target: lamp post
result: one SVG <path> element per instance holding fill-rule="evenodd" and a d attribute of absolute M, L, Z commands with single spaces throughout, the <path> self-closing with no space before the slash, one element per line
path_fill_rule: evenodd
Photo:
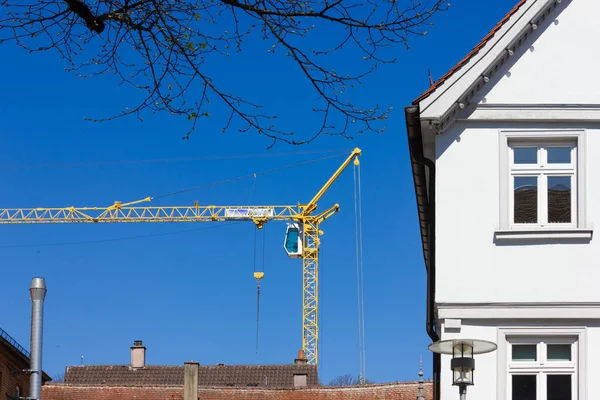
<path fill-rule="evenodd" d="M 476 354 L 482 354 L 492 352 L 497 349 L 497 345 L 493 342 L 475 339 L 454 339 L 450 340 L 439 341 L 431 344 L 428 348 L 433 352 L 452 356 L 451 364 L 451 368 L 453 372 L 453 385 L 459 386 L 460 400 L 466 400 L 467 386 L 474 385 L 474 377 L 475 361 L 473 356 Z"/>

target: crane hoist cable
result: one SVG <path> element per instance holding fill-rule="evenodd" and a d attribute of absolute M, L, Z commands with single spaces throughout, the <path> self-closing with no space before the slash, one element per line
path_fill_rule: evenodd
<path fill-rule="evenodd" d="M 356 239 L 356 261 L 357 283 L 357 299 L 359 354 L 359 364 L 360 368 L 359 379 L 359 384 L 365 383 L 366 375 L 366 355 L 364 331 L 364 286 L 363 263 L 363 241 L 362 218 L 362 206 L 361 177 L 360 164 L 358 159 L 354 159 L 354 204 Z"/>
<path fill-rule="evenodd" d="M 254 272 L 254 277 L 257 281 L 257 298 L 256 319 L 256 354 L 258 354 L 259 342 L 259 326 L 260 304 L 260 281 L 264 276 L 264 272 Z"/>
<path fill-rule="evenodd" d="M 262 262 L 261 271 L 257 271 L 257 265 L 256 261 L 257 251 L 257 232 L 258 228 L 254 228 L 254 250 L 253 257 L 254 271 L 253 275 L 257 282 L 257 294 L 256 317 L 256 354 L 258 354 L 259 344 L 259 328 L 260 306 L 260 287 L 261 279 L 264 278 L 265 272 L 264 273 L 265 259 L 265 243 L 266 239 L 265 230 L 263 227 L 262 254 Z"/>
<path fill-rule="evenodd" d="M 324 267 L 323 269 L 324 261 L 324 251 L 325 245 L 321 244 L 319 249 L 320 265 L 319 293 L 321 297 L 319 307 L 320 334 L 318 351 L 320 352 L 322 360 L 323 335 L 324 329 L 324 290 Z M 323 369 L 323 361 L 322 361 L 317 366 L 318 369 L 317 374 L 322 373 Z"/>

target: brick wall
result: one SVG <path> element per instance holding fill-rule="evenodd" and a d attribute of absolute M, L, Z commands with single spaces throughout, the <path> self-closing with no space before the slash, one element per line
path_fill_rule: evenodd
<path fill-rule="evenodd" d="M 42 386 L 42 399 L 45 400 L 183 400 L 183 387 L 170 388 L 168 387 L 132 387 L 128 388 L 124 387 L 79 387 L 56 384 L 51 384 Z"/>
<path fill-rule="evenodd" d="M 199 389 L 199 400 L 373 400 L 416 400 L 418 387 L 417 382 L 409 382 L 357 387 L 301 389 L 264 389 L 204 388 Z M 94 387 L 74 386 L 62 384 L 47 384 L 42 389 L 42 400 L 162 400 L 183 400 L 183 387 Z M 432 400 L 432 382 L 425 382 L 425 400 Z"/>
<path fill-rule="evenodd" d="M 4 400 L 17 395 L 17 385 L 22 389 L 21 397 L 25 397 L 29 395 L 29 376 L 23 373 L 17 373 L 17 371 L 21 371 L 29 368 L 29 365 L 20 357 L 13 353 L 14 350 L 10 349 L 2 343 L 0 343 L 0 399 Z"/>

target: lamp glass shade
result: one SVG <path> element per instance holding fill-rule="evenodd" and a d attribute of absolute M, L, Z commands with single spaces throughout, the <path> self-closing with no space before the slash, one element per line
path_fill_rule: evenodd
<path fill-rule="evenodd" d="M 453 369 L 453 385 L 474 385 L 473 374 L 473 369 L 469 367 L 460 367 Z"/>
<path fill-rule="evenodd" d="M 453 346 L 453 358 L 473 358 L 473 347 L 471 344 L 462 342 L 464 343 L 459 343 Z"/>
<path fill-rule="evenodd" d="M 433 343 L 428 346 L 429 350 L 435 353 L 441 354 L 452 355 L 454 354 L 454 347 L 462 343 L 470 345 L 472 348 L 472 353 L 473 355 L 488 353 L 496 350 L 497 346 L 495 343 L 483 340 L 475 339 L 468 339 L 464 338 L 462 339 L 454 339 L 439 341 Z"/>
<path fill-rule="evenodd" d="M 473 356 L 473 347 L 471 344 L 462 342 L 463 343 L 456 343 L 453 347 L 453 351 L 451 363 L 451 368 L 453 372 L 453 385 L 458 385 L 462 386 L 467 385 L 473 385 L 473 372 L 475 368 L 475 362 Z"/>

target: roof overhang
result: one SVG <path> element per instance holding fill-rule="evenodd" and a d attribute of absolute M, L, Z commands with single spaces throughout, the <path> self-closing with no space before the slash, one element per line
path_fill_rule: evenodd
<path fill-rule="evenodd" d="M 416 196 L 420 230 L 422 241 L 422 246 L 426 268 L 429 270 L 429 245 L 428 221 L 429 203 L 427 187 L 427 180 L 424 162 L 423 143 L 423 137 L 421 127 L 420 110 L 418 105 L 414 105 L 405 108 L 405 116 L 412 171 Z"/>
<path fill-rule="evenodd" d="M 419 105 L 421 112 L 420 117 L 424 124 L 432 127 L 437 134 L 441 133 L 447 129 L 461 113 L 461 111 L 468 108 L 478 92 L 484 89 L 491 79 L 498 71 L 500 66 L 505 63 L 514 55 L 516 51 L 558 4 L 562 0 L 521 0 L 463 60 L 452 69 L 436 84 L 412 103 Z M 564 4 L 570 0 L 564 0 Z"/>

